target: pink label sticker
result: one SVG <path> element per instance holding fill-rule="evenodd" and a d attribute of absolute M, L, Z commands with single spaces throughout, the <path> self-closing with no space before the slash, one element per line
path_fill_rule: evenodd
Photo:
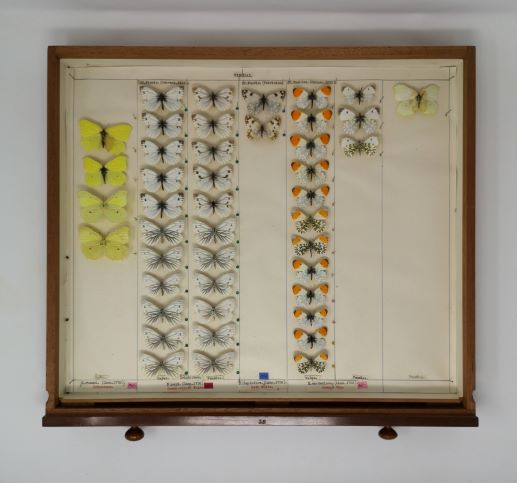
<path fill-rule="evenodd" d="M 136 390 L 137 388 L 137 382 L 128 382 L 127 385 L 127 389 L 132 389 Z"/>
<path fill-rule="evenodd" d="M 357 389 L 367 389 L 368 387 L 368 381 L 364 380 L 359 380 L 356 385 Z"/>

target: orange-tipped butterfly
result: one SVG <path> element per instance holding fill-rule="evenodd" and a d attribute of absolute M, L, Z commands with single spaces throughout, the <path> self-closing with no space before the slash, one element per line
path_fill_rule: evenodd
<path fill-rule="evenodd" d="M 294 249 L 296 255 L 301 256 L 308 254 L 312 257 L 315 253 L 319 255 L 326 253 L 328 246 L 328 237 L 325 235 L 320 235 L 313 240 L 308 240 L 297 235 L 292 237 L 292 242 Z"/>
<path fill-rule="evenodd" d="M 316 107 L 316 108 L 321 109 L 325 108 L 329 105 L 328 99 L 331 93 L 331 86 L 325 85 L 318 88 L 319 89 L 310 90 L 300 87 L 295 87 L 293 90 L 293 94 L 297 107 L 304 109 Z"/>
<path fill-rule="evenodd" d="M 328 284 L 321 284 L 316 288 L 310 289 L 298 284 L 292 285 L 292 292 L 296 297 L 296 301 L 297 305 L 305 306 L 314 305 L 318 305 L 325 304 L 327 295 L 329 290 Z"/>
<path fill-rule="evenodd" d="M 305 233 L 312 230 L 318 233 L 323 232 L 326 228 L 326 221 L 328 217 L 329 213 L 327 209 L 321 208 L 311 215 L 307 215 L 306 213 L 301 210 L 297 209 L 291 213 L 291 217 L 295 224 L 296 230 L 300 233 Z"/>
<path fill-rule="evenodd" d="M 295 308 L 293 312 L 294 317 L 297 324 L 302 327 L 311 328 L 317 328 L 322 327 L 325 322 L 328 312 L 327 308 L 322 308 L 314 312 L 307 311 L 299 308 Z"/>
<path fill-rule="evenodd" d="M 326 337 L 328 332 L 327 327 L 321 327 L 313 333 L 306 332 L 305 330 L 299 328 L 295 329 L 293 333 L 294 337 L 297 341 L 301 348 L 305 350 L 310 350 L 322 348 L 326 345 Z"/>
<path fill-rule="evenodd" d="M 293 186 L 292 193 L 296 200 L 297 205 L 301 207 L 318 206 L 322 205 L 325 201 L 329 193 L 330 189 L 329 185 L 323 185 L 318 188 L 314 189 L 306 189 L 299 186 Z"/>
<path fill-rule="evenodd" d="M 329 261 L 327 258 L 323 258 L 313 265 L 307 264 L 300 259 L 297 258 L 292 261 L 292 266 L 296 273 L 296 277 L 300 282 L 305 283 L 309 283 L 315 281 L 319 282 L 323 282 L 327 280 L 327 272 L 329 265 Z"/>
<path fill-rule="evenodd" d="M 299 352 L 296 352 L 293 357 L 294 360 L 297 365 L 298 370 L 301 374 L 305 374 L 313 372 L 319 373 L 323 373 L 325 371 L 328 359 L 328 353 L 325 351 L 323 351 L 314 357 L 310 357 Z"/>
<path fill-rule="evenodd" d="M 332 117 L 332 110 L 326 109 L 316 113 L 306 113 L 300 110 L 293 110 L 291 113 L 291 117 L 296 124 L 298 130 L 304 133 L 311 134 L 316 134 L 324 132 L 327 128 L 329 122 Z"/>
<path fill-rule="evenodd" d="M 295 174 L 299 182 L 303 184 L 316 183 L 321 183 L 325 181 L 329 167 L 329 162 L 326 160 L 321 160 L 314 164 L 309 164 L 303 163 L 299 161 L 293 161 L 291 164 L 291 169 Z"/>

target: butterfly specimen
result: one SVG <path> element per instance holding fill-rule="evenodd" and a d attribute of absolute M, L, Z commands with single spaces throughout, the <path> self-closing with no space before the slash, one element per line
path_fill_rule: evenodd
<path fill-rule="evenodd" d="M 320 183 L 325 181 L 329 167 L 329 162 L 326 160 L 321 160 L 314 164 L 308 164 L 302 163 L 298 161 L 293 161 L 291 164 L 291 169 L 295 174 L 299 182 L 303 184 L 316 183 Z"/>
<path fill-rule="evenodd" d="M 341 109 L 339 113 L 339 117 L 343 122 L 343 127 L 345 134 L 354 135 L 359 129 L 363 129 L 366 134 L 371 134 L 376 131 L 380 123 L 380 111 L 378 107 L 373 107 L 363 112 L 356 112 L 348 108 Z"/>
<path fill-rule="evenodd" d="M 174 325 L 178 323 L 184 308 L 184 303 L 182 299 L 177 299 L 163 307 L 159 306 L 148 300 L 144 300 L 143 305 L 143 311 L 147 324 L 153 324 L 159 321 L 164 321 Z"/>
<path fill-rule="evenodd" d="M 195 283 L 203 295 L 207 295 L 212 293 L 216 294 L 227 295 L 233 290 L 233 285 L 235 281 L 235 276 L 233 272 L 229 272 L 214 278 L 211 277 L 200 272 L 196 272 L 194 278 Z"/>
<path fill-rule="evenodd" d="M 181 155 L 184 148 L 184 142 L 181 140 L 175 140 L 163 146 L 149 140 L 142 140 L 141 144 L 146 162 L 150 164 L 154 165 L 160 162 L 171 164 L 178 163 L 181 159 Z"/>
<path fill-rule="evenodd" d="M 112 260 L 121 260 L 126 258 L 128 251 L 129 229 L 126 225 L 115 229 L 106 235 L 105 237 L 95 230 L 82 224 L 79 228 L 79 240 L 81 244 L 81 250 L 85 257 L 91 260 L 95 260 L 105 256 Z"/>
<path fill-rule="evenodd" d="M 174 245 L 183 239 L 183 233 L 185 226 L 185 221 L 181 219 L 173 222 L 165 226 L 160 226 L 147 220 L 143 220 L 140 222 L 143 238 L 146 244 L 153 245 L 164 242 L 168 242 Z"/>
<path fill-rule="evenodd" d="M 209 117 L 203 114 L 197 113 L 192 116 L 192 120 L 198 136 L 202 138 L 206 138 L 211 135 L 215 135 L 221 138 L 230 137 L 233 131 L 234 117 L 229 113 L 223 114 L 216 118 Z"/>
<path fill-rule="evenodd" d="M 174 218 L 181 214 L 184 200 L 184 194 L 180 192 L 172 195 L 166 200 L 157 199 L 154 196 L 147 193 L 141 193 L 140 196 L 145 215 L 150 218 L 154 218 L 158 216 L 162 219 L 165 214 L 170 218 Z"/>
<path fill-rule="evenodd" d="M 295 353 L 293 358 L 297 365 L 298 370 L 301 374 L 305 374 L 313 372 L 317 373 L 321 373 L 325 371 L 328 358 L 327 352 L 323 351 L 314 357 L 310 357 L 299 352 Z"/>
<path fill-rule="evenodd" d="M 214 357 L 198 352 L 193 352 L 193 360 L 199 374 L 206 375 L 210 373 L 215 374 L 227 374 L 233 368 L 235 357 L 235 352 L 231 351 L 230 352 L 226 352 L 218 356 Z"/>
<path fill-rule="evenodd" d="M 302 349 L 306 350 L 310 350 L 317 349 L 324 347 L 326 343 L 326 337 L 328 332 L 327 327 L 320 327 L 317 331 L 313 333 L 309 333 L 299 328 L 294 330 L 293 334 L 298 343 Z"/>
<path fill-rule="evenodd" d="M 246 133 L 249 140 L 265 139 L 276 140 L 279 134 L 281 119 L 278 115 L 265 122 L 261 121 L 255 117 L 250 115 L 246 115 L 245 119 Z"/>
<path fill-rule="evenodd" d="M 325 108 L 329 105 L 328 99 L 331 93 L 331 86 L 326 85 L 314 90 L 310 90 L 300 87 L 293 88 L 293 94 L 297 107 L 301 109 L 311 109 L 314 107 L 321 109 Z"/>
<path fill-rule="evenodd" d="M 322 254 L 326 253 L 328 246 L 328 237 L 325 235 L 320 235 L 313 240 L 307 240 L 297 235 L 292 237 L 292 243 L 296 255 L 302 256 L 308 253 L 311 257 L 315 254 Z"/>
<path fill-rule="evenodd" d="M 184 362 L 185 356 L 183 351 L 179 351 L 162 359 L 150 354 L 144 353 L 141 357 L 141 362 L 147 375 L 150 376 L 155 376 L 159 374 L 163 374 L 170 377 L 179 373 L 181 367 Z"/>
<path fill-rule="evenodd" d="M 324 132 L 327 128 L 329 122 L 332 117 L 332 110 L 326 109 L 316 113 L 308 113 L 298 110 L 293 110 L 291 113 L 291 117 L 295 123 L 298 130 L 307 134 L 316 134 Z"/>
<path fill-rule="evenodd" d="M 143 279 L 143 284 L 149 293 L 162 296 L 167 295 L 175 295 L 179 293 L 180 289 L 178 284 L 180 283 L 182 278 L 180 273 L 175 273 L 164 279 L 160 279 L 150 274 L 144 274 Z"/>
<path fill-rule="evenodd" d="M 362 87 L 358 89 L 355 89 L 347 85 L 343 87 L 342 92 L 346 102 L 349 104 L 363 104 L 371 102 L 375 98 L 376 90 L 374 85 L 369 85 Z"/>
<path fill-rule="evenodd" d="M 322 327 L 325 322 L 328 312 L 326 308 L 322 308 L 314 312 L 305 311 L 297 307 L 293 312 L 294 318 L 295 316 L 296 323 L 302 327 L 311 328 L 317 328 Z"/>
<path fill-rule="evenodd" d="M 231 166 L 224 166 L 213 171 L 201 166 L 196 166 L 193 171 L 198 186 L 205 190 L 215 189 L 220 190 L 224 190 L 230 188 L 232 184 L 232 177 L 233 171 Z"/>
<path fill-rule="evenodd" d="M 207 217 L 216 214 L 222 217 L 227 216 L 232 212 L 233 196 L 229 193 L 224 193 L 215 198 L 211 198 L 204 194 L 200 193 L 196 193 L 194 196 L 194 203 L 198 213 L 202 216 Z"/>
<path fill-rule="evenodd" d="M 226 244 L 232 242 L 234 237 L 236 225 L 236 219 L 231 217 L 214 226 L 208 224 L 200 220 L 194 220 L 193 227 L 198 239 L 199 243 L 203 245 L 221 243 Z"/>
<path fill-rule="evenodd" d="M 142 114 L 143 123 L 146 127 L 148 136 L 155 138 L 161 135 L 171 137 L 176 137 L 180 135 L 183 125 L 183 115 L 179 113 L 173 114 L 167 118 L 160 118 L 148 112 Z"/>
<path fill-rule="evenodd" d="M 192 145 L 197 160 L 200 164 L 207 165 L 214 162 L 219 163 L 228 163 L 231 159 L 234 149 L 234 145 L 231 139 L 215 145 L 210 145 L 200 141 L 193 142 Z"/>
<path fill-rule="evenodd" d="M 83 157 L 83 167 L 85 182 L 89 187 L 95 187 L 106 184 L 116 187 L 123 185 L 126 181 L 127 157 L 124 155 L 119 155 L 104 164 L 88 156 Z"/>
<path fill-rule="evenodd" d="M 327 155 L 327 146 L 330 140 L 330 134 L 325 133 L 313 139 L 307 139 L 298 135 L 292 135 L 290 138 L 290 142 L 295 148 L 296 157 L 306 162 L 310 156 L 319 159 L 325 159 Z"/>
<path fill-rule="evenodd" d="M 120 190 L 104 200 L 101 198 L 87 191 L 79 191 L 78 195 L 81 218 L 85 221 L 91 223 L 100 220 L 104 215 L 111 223 L 119 223 L 123 221 L 127 218 L 127 213 L 125 208 L 127 204 L 127 191 Z"/>
<path fill-rule="evenodd" d="M 193 256 L 201 269 L 205 271 L 212 269 L 219 269 L 226 270 L 232 267 L 236 253 L 235 246 L 230 246 L 216 252 L 212 252 L 199 247 L 193 248 Z"/>
<path fill-rule="evenodd" d="M 296 297 L 296 303 L 302 306 L 313 305 L 317 305 L 325 303 L 327 294 L 329 289 L 328 284 L 320 284 L 317 288 L 309 289 L 298 284 L 294 284 L 292 288 L 292 292 Z"/>
<path fill-rule="evenodd" d="M 213 91 L 203 87 L 197 87 L 192 90 L 198 107 L 206 111 L 212 107 L 222 111 L 232 108 L 233 98 L 233 92 L 231 88 L 224 88 L 217 91 Z"/>
<path fill-rule="evenodd" d="M 377 136 L 371 136 L 363 140 L 358 140 L 348 137 L 343 137 L 341 144 L 344 151 L 345 156 L 350 157 L 357 155 L 366 155 L 371 156 L 375 154 L 379 145 L 379 140 Z"/>
<path fill-rule="evenodd" d="M 145 340 L 148 346 L 153 349 L 161 348 L 163 350 L 174 350 L 181 346 L 186 334 L 185 328 L 179 328 L 173 329 L 167 333 L 163 333 L 151 327 L 144 327 L 143 331 Z"/>
<path fill-rule="evenodd" d="M 279 90 L 266 94 L 247 89 L 243 89 L 241 92 L 244 99 L 247 105 L 248 114 L 255 115 L 262 111 L 268 111 L 273 114 L 276 114 L 282 111 L 284 101 L 286 94 L 286 90 Z"/>
<path fill-rule="evenodd" d="M 141 173 L 143 184 L 146 190 L 154 193 L 160 190 L 171 192 L 175 191 L 180 188 L 184 173 L 183 169 L 176 167 L 178 168 L 173 168 L 166 172 L 158 172 L 147 168 L 142 170 Z"/>
<path fill-rule="evenodd" d="M 397 106 L 397 112 L 403 116 L 411 116 L 417 113 L 420 113 L 426 115 L 435 115 L 438 109 L 438 104 L 439 86 L 432 84 L 418 90 L 405 84 L 399 83 L 394 85 L 393 90 L 395 99 L 398 103 Z"/>
<path fill-rule="evenodd" d="M 292 193 L 296 200 L 297 205 L 301 207 L 318 206 L 325 202 L 327 196 L 331 188 L 327 185 L 323 185 L 318 188 L 314 189 L 306 189 L 299 186 L 292 187 Z"/>
<path fill-rule="evenodd" d="M 181 109 L 183 106 L 182 101 L 184 94 L 184 88 L 181 86 L 176 86 L 165 92 L 158 91 L 148 86 L 141 86 L 140 89 L 144 106 L 148 111 L 155 111 L 159 109 L 163 110 L 167 109 L 171 111 L 175 111 Z"/>
<path fill-rule="evenodd" d="M 329 261 L 327 258 L 323 258 L 313 265 L 306 264 L 306 263 L 299 259 L 293 259 L 292 266 L 296 273 L 296 279 L 303 283 L 308 283 L 314 281 L 321 282 L 326 281 L 327 277 L 327 270 L 329 265 Z"/>
<path fill-rule="evenodd" d="M 291 213 L 291 217 L 295 224 L 296 230 L 300 233 L 305 233 L 312 230 L 318 233 L 323 232 L 326 228 L 326 221 L 328 217 L 329 213 L 327 209 L 321 208 L 311 215 L 307 215 L 306 213 L 301 210 L 295 210 Z"/>
<path fill-rule="evenodd" d="M 204 325 L 198 324 L 194 325 L 193 331 L 198 341 L 202 348 L 217 347 L 215 346 L 228 347 L 234 344 L 234 339 L 236 331 L 236 324 L 231 322 L 221 326 L 218 330 L 213 330 Z"/>
<path fill-rule="evenodd" d="M 162 253 L 149 248 L 143 249 L 141 253 L 146 265 L 147 270 L 151 270 L 152 271 L 160 269 L 174 270 L 178 267 L 183 256 L 183 246 L 178 246 L 170 249 L 166 252 Z"/>
<path fill-rule="evenodd" d="M 203 321 L 207 322 L 220 321 L 230 317 L 233 315 L 235 308 L 235 299 L 231 298 L 228 298 L 214 305 L 201 299 L 194 299 L 194 306 L 197 312 Z"/>
<path fill-rule="evenodd" d="M 105 127 L 87 119 L 81 119 L 79 122 L 80 140 L 83 150 L 88 151 L 97 151 L 103 149 L 112 154 L 116 155 L 121 153 L 125 150 L 126 142 L 131 134 L 132 128 L 129 124 L 118 124 Z"/>

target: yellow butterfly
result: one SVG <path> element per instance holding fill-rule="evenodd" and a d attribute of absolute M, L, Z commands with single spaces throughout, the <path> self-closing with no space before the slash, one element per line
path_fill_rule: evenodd
<path fill-rule="evenodd" d="M 104 200 L 101 198 L 87 191 L 79 191 L 78 196 L 81 216 L 83 220 L 90 223 L 95 222 L 102 218 L 104 216 L 110 221 L 114 223 L 119 223 L 125 220 L 127 216 L 127 213 L 125 207 L 127 204 L 127 191 L 121 190 Z"/>
<path fill-rule="evenodd" d="M 397 107 L 397 112 L 404 117 L 411 116 L 418 112 L 425 115 L 435 115 L 438 109 L 438 102 L 439 86 L 432 84 L 418 90 L 402 83 L 394 84 L 393 90 L 396 102 L 398 102 Z"/>
<path fill-rule="evenodd" d="M 129 124 L 117 124 L 105 127 L 87 119 L 81 119 L 79 123 L 81 142 L 82 148 L 86 151 L 95 151 L 103 149 L 113 154 L 121 154 L 125 149 L 125 143 L 129 138 L 132 128 Z"/>
<path fill-rule="evenodd" d="M 123 185 L 126 181 L 127 157 L 124 155 L 119 155 L 104 164 L 88 156 L 83 158 L 83 168 L 85 176 L 85 181 L 88 186 L 95 187 L 105 183 L 115 187 Z"/>
<path fill-rule="evenodd" d="M 85 257 L 91 260 L 95 260 L 105 256 L 112 260 L 122 260 L 128 255 L 129 228 L 125 226 L 120 227 L 110 232 L 104 237 L 97 231 L 88 226 L 82 225 L 79 228 L 79 239 L 81 243 L 81 250 Z"/>

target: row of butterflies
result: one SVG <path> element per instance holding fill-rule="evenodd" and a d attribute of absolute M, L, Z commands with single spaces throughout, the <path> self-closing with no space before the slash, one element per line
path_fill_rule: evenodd
<path fill-rule="evenodd" d="M 92 189 L 106 184 L 119 187 L 126 183 L 127 157 L 123 152 L 132 130 L 131 124 L 123 123 L 105 127 L 89 119 L 81 119 L 79 123 L 80 139 L 83 150 L 91 152 L 106 151 L 117 156 L 108 162 L 113 169 L 106 168 L 102 163 L 89 156 L 83 157 L 83 164 L 86 185 Z M 89 259 L 95 260 L 104 256 L 112 260 L 122 260 L 127 256 L 129 239 L 129 226 L 118 227 L 104 236 L 95 228 L 85 225 L 79 225 L 79 238 L 82 253 Z M 81 190 L 78 194 L 81 219 L 88 223 L 95 223 L 104 217 L 112 223 L 121 223 L 127 219 L 127 191 L 123 190 L 118 191 L 105 199 L 89 191 Z"/>
<path fill-rule="evenodd" d="M 298 282 L 291 287 L 296 303 L 293 313 L 297 324 L 293 332 L 293 336 L 300 350 L 294 352 L 293 358 L 298 370 L 302 374 L 323 372 L 326 368 L 327 352 L 323 350 L 327 342 L 328 329 L 324 322 L 328 312 L 325 306 L 329 288 L 327 283 L 330 260 L 325 257 L 313 262 L 307 262 L 299 256 L 312 257 L 326 253 L 328 245 L 328 236 L 321 233 L 315 238 L 306 239 L 297 234 L 291 238 L 296 256 L 291 263 Z M 323 134 L 308 143 L 297 132 L 290 137 L 297 159 L 291 163 L 291 169 L 298 183 L 291 190 L 298 208 L 291 213 L 299 212 L 297 218 L 313 219 L 321 212 L 326 216 L 320 220 L 320 227 L 324 229 L 328 212 L 323 206 L 330 191 L 329 185 L 325 184 L 330 163 L 326 158 L 327 153 L 326 146 L 330 140 L 330 135 L 324 132 L 329 126 L 332 116 L 332 109 L 315 112 L 311 109 L 329 106 L 327 100 L 331 92 L 331 86 L 323 86 L 317 91 L 325 101 L 310 107 L 308 112 L 293 110 L 291 114 L 298 132 L 307 132 L 307 125 L 312 131 Z M 312 231 L 313 226 L 306 225 L 306 231 Z M 295 224 L 297 231 L 301 220 L 297 220 Z M 310 211 L 303 213 L 298 209 L 303 208 Z M 296 98 L 298 92 L 296 88 L 293 92 Z M 315 93 L 314 98 L 317 103 L 319 98 Z M 300 123 L 300 119 L 306 118 L 306 122 Z M 311 356 L 316 350 L 317 356 Z M 316 311 L 312 307 L 320 307 Z"/>

